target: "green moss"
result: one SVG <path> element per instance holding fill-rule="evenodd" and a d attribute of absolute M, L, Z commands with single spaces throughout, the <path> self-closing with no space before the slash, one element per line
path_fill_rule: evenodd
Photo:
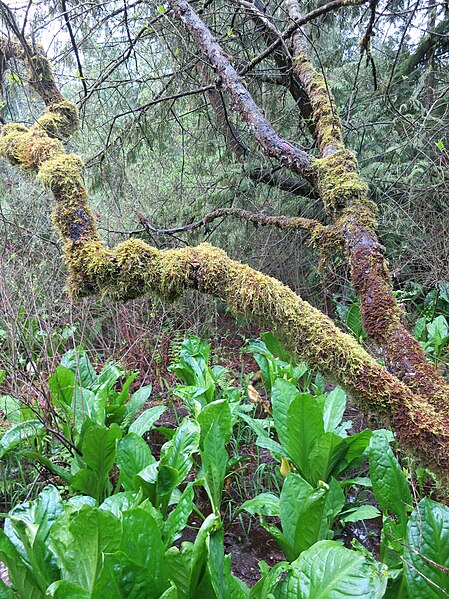
<path fill-rule="evenodd" d="M 77 108 L 74 104 L 64 99 L 49 105 L 46 112 L 37 120 L 34 127 L 44 130 L 48 136 L 63 139 L 67 138 L 75 132 L 79 125 L 79 120 Z"/>
<path fill-rule="evenodd" d="M 323 76 L 314 69 L 311 64 L 309 58 L 305 52 L 300 52 L 295 59 L 295 70 L 303 84 L 305 88 L 312 108 L 313 122 L 313 126 L 321 155 L 325 156 L 329 150 L 333 151 L 337 148 L 343 148 L 343 141 L 341 124 L 335 104 L 330 90 Z"/>
<path fill-rule="evenodd" d="M 356 160 L 352 152 L 346 149 L 340 149 L 325 158 L 315 159 L 312 165 L 315 170 L 319 192 L 323 202 L 326 208 L 329 212 L 336 213 L 350 205 L 360 205 L 363 203 L 367 209 L 366 197 L 369 189 L 358 173 Z"/>
<path fill-rule="evenodd" d="M 54 155 L 64 151 L 62 146 L 58 140 L 48 138 L 43 132 L 33 128 L 29 129 L 20 125 L 9 124 L 4 126 L 2 132 L 0 139 L 0 154 L 13 164 L 19 165 L 23 170 L 31 171 L 35 170 Z"/>

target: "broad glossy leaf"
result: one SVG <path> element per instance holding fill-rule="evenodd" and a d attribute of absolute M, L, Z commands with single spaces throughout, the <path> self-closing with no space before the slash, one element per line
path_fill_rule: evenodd
<path fill-rule="evenodd" d="M 328 485 L 315 489 L 299 475 L 291 472 L 286 478 L 281 492 L 280 503 L 280 514 L 282 529 L 286 539 L 293 549 L 293 557 L 295 558 L 319 539 L 322 530 L 327 534 L 327 527 L 322 526 L 323 518 L 327 525 L 326 502 L 326 496 L 329 489 Z"/>
<path fill-rule="evenodd" d="M 118 550 L 122 534 L 120 521 L 112 513 L 96 508 L 90 508 L 86 506 L 74 513 L 69 511 L 60 516 L 51 529 L 49 537 L 50 541 L 50 548 L 55 554 L 64 579 L 77 585 L 86 590 L 92 591 L 101 568 L 104 553 L 110 553 Z"/>
<path fill-rule="evenodd" d="M 30 439 L 38 438 L 44 436 L 46 431 L 45 427 L 39 420 L 29 420 L 14 425 L 4 433 L 0 440 L 0 459 L 4 457 L 4 455 L 24 442 Z"/>
<path fill-rule="evenodd" d="M 11 424 L 17 424 L 21 421 L 22 417 L 22 413 L 21 409 L 22 405 L 20 401 L 13 396 L 5 395 L 0 395 L 0 410 Z"/>
<path fill-rule="evenodd" d="M 57 367 L 55 372 L 49 379 L 48 384 L 51 395 L 52 403 L 57 407 L 64 406 L 71 406 L 73 398 L 75 385 L 75 375 L 73 371 L 61 365 Z"/>
<path fill-rule="evenodd" d="M 210 577 L 210 581 L 215 592 L 217 598 L 226 597 L 224 575 L 225 560 L 224 551 L 224 540 L 223 525 L 210 533 L 208 541 L 208 555 L 207 566 Z"/>
<path fill-rule="evenodd" d="M 364 431 L 350 435 L 344 438 L 347 446 L 347 453 L 334 470 L 333 474 L 336 476 L 346 471 L 356 468 L 366 460 L 369 454 L 369 450 L 370 440 L 374 434 L 370 429 L 365 429 Z"/>
<path fill-rule="evenodd" d="M 53 485 L 47 485 L 32 504 L 22 504 L 15 507 L 10 513 L 9 519 L 12 526 L 22 542 L 27 555 L 27 559 L 41 588 L 45 588 L 59 577 L 59 571 L 54 557 L 48 546 L 48 535 L 53 524 L 63 511 L 63 504 L 58 491 Z"/>
<path fill-rule="evenodd" d="M 14 545 L 1 528 L 0 530 L 0 560 L 3 561 L 8 568 L 8 575 L 12 583 L 19 594 L 20 599 L 24 598 L 31 599 L 42 599 L 45 588 L 40 588 L 37 579 Z"/>
<path fill-rule="evenodd" d="M 330 432 L 316 437 L 309 455 L 309 462 L 308 466 L 309 476 L 309 481 L 313 486 L 317 485 L 319 480 L 327 482 L 334 471 L 338 471 L 338 467 L 345 458 L 347 453 L 348 448 L 346 440 L 335 434 Z"/>
<path fill-rule="evenodd" d="M 155 423 L 166 410 L 168 408 L 165 406 L 155 406 L 146 410 L 133 422 L 129 428 L 129 432 L 133 432 L 140 436 L 144 435 L 144 434 L 152 429 Z"/>
<path fill-rule="evenodd" d="M 189 516 L 192 513 L 193 507 L 194 487 L 190 484 L 184 490 L 175 507 L 170 513 L 164 523 L 163 532 L 163 536 L 166 547 L 170 547 L 174 541 L 180 534 L 187 524 Z"/>
<path fill-rule="evenodd" d="M 277 379 L 273 385 L 271 401 L 272 400 L 273 415 L 275 427 L 281 444 L 288 450 L 288 440 L 287 425 L 288 411 L 292 401 L 301 395 L 295 385 L 284 379 Z"/>
<path fill-rule="evenodd" d="M 104 426 L 105 422 L 105 415 L 106 399 L 99 399 L 91 390 L 78 387 L 76 387 L 74 393 L 72 405 L 75 419 L 75 429 L 81 436 L 81 431 L 86 420 L 88 419 L 99 426 Z"/>
<path fill-rule="evenodd" d="M 346 393 L 339 387 L 335 387 L 331 392 L 327 393 L 324 403 L 323 418 L 325 432 L 334 432 L 337 427 L 340 423 L 343 417 L 346 406 Z"/>
<path fill-rule="evenodd" d="M 97 375 L 90 361 L 82 347 L 67 351 L 61 359 L 61 365 L 73 371 L 76 377 L 76 378 L 85 389 L 90 389 L 97 383 Z"/>
<path fill-rule="evenodd" d="M 192 463 L 191 454 L 198 451 L 200 435 L 200 429 L 198 423 L 192 421 L 185 417 L 177 429 L 172 440 L 166 443 L 161 450 L 161 457 L 160 461 L 161 465 L 167 465 L 179 471 L 179 479 L 177 484 L 180 484 L 186 477 L 191 467 Z"/>
<path fill-rule="evenodd" d="M 320 437 L 324 436 L 324 429 L 322 413 L 320 408 L 313 396 L 309 394 L 299 394 L 291 403 L 288 409 L 286 428 L 286 444 L 281 440 L 281 442 L 286 448 L 299 472 L 310 482 L 309 477 L 311 477 L 310 466 L 310 455 L 314 445 Z"/>
<path fill-rule="evenodd" d="M 93 498 L 97 498 L 99 491 L 99 486 L 100 482 L 97 474 L 92 470 L 88 468 L 81 468 L 72 478 L 70 483 L 73 489 L 83 494 L 91 496 Z"/>
<path fill-rule="evenodd" d="M 0 579 L 0 599 L 17 599 L 17 595 L 11 587 L 6 585 L 3 581 L 3 580 Z"/>
<path fill-rule="evenodd" d="M 419 504 L 410 517 L 407 527 L 407 538 L 404 550 L 404 569 L 408 590 L 411 597 L 424 597 L 428 599 L 441 599 L 449 597 L 449 508 L 425 497 Z"/>
<path fill-rule="evenodd" d="M 193 552 L 193 543 L 187 542 L 183 542 L 180 549 L 177 547 L 172 547 L 167 550 L 165 554 L 165 558 L 169 574 L 169 578 L 174 581 L 179 593 L 179 596 L 183 598 L 189 596 L 191 571 Z"/>
<path fill-rule="evenodd" d="M 204 440 L 204 448 L 201 453 L 202 469 L 202 473 L 205 479 L 205 487 L 210 499 L 213 510 L 219 514 L 224 481 L 228 460 L 228 454 L 225 448 L 224 440 L 221 434 L 221 430 L 217 424 L 213 423 Z"/>
<path fill-rule="evenodd" d="M 443 339 L 448 336 L 449 332 L 449 327 L 446 318 L 442 315 L 440 315 L 431 322 L 427 324 L 427 329 L 429 337 L 433 338 L 439 335 L 440 339 Z"/>
<path fill-rule="evenodd" d="M 116 461 L 120 471 L 120 481 L 126 491 L 132 491 L 137 489 L 132 478 L 146 467 L 155 462 L 147 443 L 140 437 L 134 433 L 129 433 L 117 443 L 117 454 Z"/>
<path fill-rule="evenodd" d="M 232 421 L 229 403 L 226 399 L 220 399 L 212 402 L 206 405 L 198 415 L 197 420 L 199 422 L 201 429 L 201 443 L 211 427 L 213 423 L 219 428 L 222 437 L 225 443 L 228 443 L 232 433 Z"/>
<path fill-rule="evenodd" d="M 157 492 L 159 496 L 170 494 L 178 484 L 179 475 L 179 471 L 175 468 L 164 464 L 160 464 L 158 469 L 157 478 Z"/>
<path fill-rule="evenodd" d="M 116 458 L 116 444 L 122 435 L 121 429 L 118 425 L 113 423 L 109 428 L 96 426 L 96 425 L 90 427 L 85 434 L 82 444 L 83 457 L 88 466 L 94 471 L 98 478 L 102 489 L 107 482 L 108 475 Z"/>
<path fill-rule="evenodd" d="M 91 595 L 90 593 L 79 586 L 70 582 L 64 580 L 60 580 L 52 584 L 47 590 L 46 596 L 55 599 L 90 599 Z"/>
<path fill-rule="evenodd" d="M 116 516 L 120 517 L 122 513 L 138 506 L 142 499 L 142 493 L 128 491 L 128 492 L 117 493 L 105 499 L 100 506 L 101 509 L 111 512 Z"/>
<path fill-rule="evenodd" d="M 193 545 L 190 580 L 190 592 L 189 596 L 192 599 L 198 596 L 197 592 L 197 588 L 203 574 L 208 555 L 208 539 L 213 532 L 220 529 L 222 525 L 221 522 L 220 517 L 214 514 L 211 514 L 204 520 Z"/>
<path fill-rule="evenodd" d="M 341 514 L 340 521 L 343 523 L 352 522 L 356 522 L 369 519 L 373 519 L 382 516 L 378 509 L 371 505 L 364 505 L 347 511 L 346 511 Z"/>
<path fill-rule="evenodd" d="M 122 405 L 126 403 L 128 399 L 129 394 L 129 390 L 133 382 L 137 377 L 139 373 L 138 372 L 134 372 L 127 377 L 120 392 L 115 399 L 114 403 L 122 404 Z M 141 394 L 145 393 L 147 400 L 152 390 L 152 385 L 142 387 L 137 391 L 146 390 Z"/>
<path fill-rule="evenodd" d="M 120 548 L 132 561 L 149 570 L 154 584 L 162 589 L 168 586 L 168 582 L 164 560 L 165 546 L 161 537 L 161 532 L 154 518 L 145 510 L 138 507 L 124 513 L 122 519 L 122 525 L 123 533 Z"/>
<path fill-rule="evenodd" d="M 380 599 L 384 594 L 387 582 L 386 569 L 379 564 L 352 550 L 347 549 L 338 543 L 331 541 L 320 541 L 303 553 L 292 565 L 291 571 L 288 575 L 285 584 L 287 588 L 291 587 L 298 591 L 296 595 L 285 595 L 289 597 L 295 596 L 299 599 L 340 599 L 344 598 L 371 599 Z"/>
<path fill-rule="evenodd" d="M 133 394 L 129 400 L 125 405 L 125 416 L 128 421 L 132 420 L 144 406 L 151 394 L 152 390 L 151 385 L 140 388 Z"/>
<path fill-rule="evenodd" d="M 407 518 L 407 512 L 411 510 L 413 503 L 411 493 L 408 486 L 406 478 L 387 441 L 383 436 L 375 435 L 371 438 L 370 445 L 370 455 L 369 459 L 370 469 L 370 475 L 373 491 L 381 509 L 384 514 L 393 513 L 405 527 Z"/>
<path fill-rule="evenodd" d="M 147 568 L 140 565 L 129 558 L 123 551 L 118 551 L 111 554 L 105 554 L 104 559 L 104 564 L 92 593 L 91 599 L 160 599 L 162 593 L 166 587 L 162 587 L 153 579 L 151 571 Z"/>
<path fill-rule="evenodd" d="M 244 510 L 252 515 L 275 516 L 279 516 L 280 512 L 280 498 L 274 494 L 268 493 L 262 493 L 252 499 L 245 501 L 238 510 L 238 513 Z"/>
<path fill-rule="evenodd" d="M 287 351 L 282 343 L 272 332 L 266 332 L 261 335 L 261 337 L 267 348 L 271 353 L 279 358 L 283 361 L 288 363 L 292 361 L 292 355 Z"/>
<path fill-rule="evenodd" d="M 341 511 L 346 501 L 345 496 L 340 483 L 336 479 L 332 477 L 328 486 L 328 491 L 326 495 L 323 516 L 320 532 L 320 539 L 325 539 L 329 538 L 329 529 L 332 528 L 332 523 Z"/>

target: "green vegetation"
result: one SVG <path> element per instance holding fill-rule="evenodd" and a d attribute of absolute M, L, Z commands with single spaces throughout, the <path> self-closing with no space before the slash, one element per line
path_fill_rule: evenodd
<path fill-rule="evenodd" d="M 0 599 L 185 599 L 447 599 L 449 595 L 449 418 L 448 103 L 449 18 L 446 4 L 410 0 L 254 1 L 215 2 L 116 0 L 97 2 L 0 2 L 0 407 Z"/>
<path fill-rule="evenodd" d="M 147 408 L 152 386 L 131 390 L 138 375 L 108 361 L 98 374 L 83 348 L 68 351 L 47 382 L 54 410 L 52 426 L 44 422 L 44 413 L 37 411 L 33 420 L 29 419 L 29 408 L 11 396 L 2 396 L 2 410 L 12 424 L 0 440 L 2 454 L 23 461 L 36 460 L 50 472 L 54 480 L 32 499 L 15 505 L 6 516 L 4 530 L 0 532 L 0 559 L 7 565 L 10 585 L 1 584 L 2 597 L 21 599 L 51 597 L 93 598 L 130 596 L 137 598 L 195 598 L 201 593 L 212 599 L 230 598 L 315 597 L 326 591 L 326 597 L 413 597 L 432 586 L 435 598 L 446 596 L 449 555 L 445 524 L 449 515 L 448 508 L 425 497 L 416 505 L 407 479 L 392 450 L 393 435 L 386 430 L 349 432 L 353 423 L 342 420 L 346 410 L 346 394 L 338 387 L 326 392 L 324 378 L 299 365 L 272 334 L 266 333 L 261 340 L 249 340 L 244 351 L 255 356 L 263 386 L 259 391 L 247 381 L 248 394 L 228 368 L 211 364 L 211 346 L 196 336 L 185 339 L 170 369 L 181 382 L 169 390 L 172 398 L 183 403 L 190 412 L 177 423 L 158 424 L 168 407 L 159 404 Z M 224 540 L 230 520 L 237 521 L 243 513 L 259 517 L 263 528 L 274 538 L 286 559 L 271 567 L 260 561 L 260 581 L 252 589 L 232 573 L 232 555 L 225 552 Z M 245 456 L 232 457 L 235 435 L 269 451 L 275 459 L 279 493 L 265 490 L 240 504 L 232 500 L 224 512 L 225 480 L 245 476 Z M 345 525 L 378 518 L 383 513 L 379 563 L 357 540 L 349 550 L 340 542 Z M 159 449 L 152 447 L 158 435 L 166 440 Z M 192 542 L 183 538 L 188 529 L 195 532 Z M 353 502 L 357 496 L 371 500 L 367 503 Z M 194 519 L 201 521 L 200 527 L 190 524 Z"/>

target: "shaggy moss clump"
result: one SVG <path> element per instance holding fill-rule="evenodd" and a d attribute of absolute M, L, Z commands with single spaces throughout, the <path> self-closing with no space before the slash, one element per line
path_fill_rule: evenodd
<path fill-rule="evenodd" d="M 77 107 L 71 102 L 63 99 L 49 105 L 46 112 L 37 120 L 34 127 L 42 129 L 48 136 L 63 139 L 67 138 L 77 130 L 79 125 L 79 119 Z"/>
<path fill-rule="evenodd" d="M 357 162 L 353 153 L 348 150 L 343 148 L 324 158 L 314 159 L 313 166 L 316 172 L 317 182 L 321 198 L 327 210 L 334 213 L 338 213 L 349 205 L 359 204 L 365 200 L 368 192 L 368 188 L 365 182 L 361 178 L 357 170 Z"/>

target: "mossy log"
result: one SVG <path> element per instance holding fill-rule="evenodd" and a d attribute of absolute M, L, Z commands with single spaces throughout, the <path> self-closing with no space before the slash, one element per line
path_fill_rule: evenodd
<path fill-rule="evenodd" d="M 75 108 L 51 103 L 45 116 L 46 128 L 37 123 L 30 128 L 15 124 L 3 127 L 0 138 L 0 155 L 29 172 L 37 173 L 38 178 L 56 199 L 53 221 L 63 241 L 69 276 L 68 286 L 72 296 L 100 295 L 120 302 L 146 294 L 156 294 L 164 300 L 173 300 L 187 289 L 194 289 L 225 301 L 235 313 L 276 331 L 289 346 L 295 349 L 308 364 L 344 387 L 363 409 L 375 412 L 387 420 L 397 433 L 399 442 L 421 459 L 424 464 L 444 476 L 449 473 L 449 421 L 447 415 L 437 413 L 433 406 L 380 366 L 355 340 L 338 329 L 329 318 L 313 307 L 280 282 L 230 258 L 221 250 L 208 244 L 171 250 L 159 250 L 137 239 L 125 241 L 113 249 L 107 248 L 99 235 L 95 221 L 87 202 L 87 192 L 83 179 L 83 164 L 78 156 L 66 153 L 62 143 L 53 136 L 64 137 L 74 118 Z M 67 123 L 67 111 L 73 116 Z"/>

